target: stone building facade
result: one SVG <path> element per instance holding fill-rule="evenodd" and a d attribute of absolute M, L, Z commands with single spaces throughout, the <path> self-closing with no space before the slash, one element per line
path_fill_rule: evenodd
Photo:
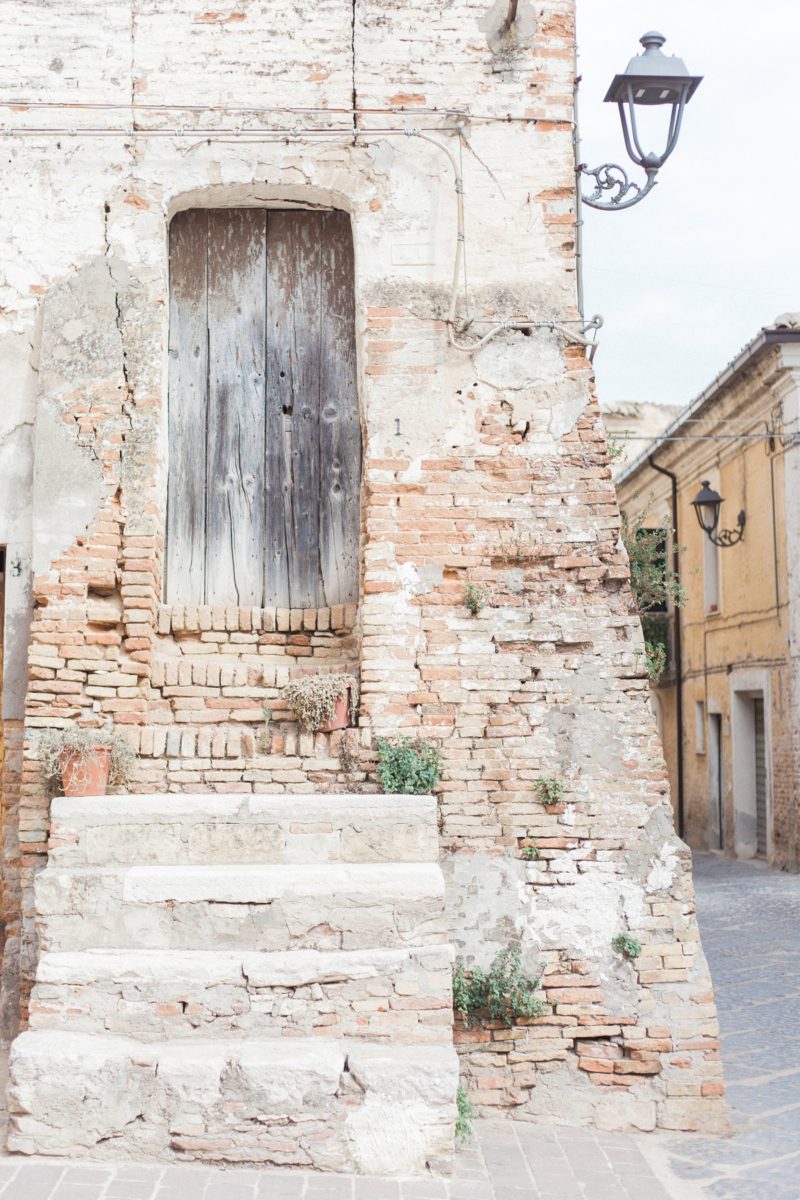
<path fill-rule="evenodd" d="M 797 314 L 789 313 L 762 329 L 699 397 L 683 409 L 661 436 L 645 446 L 618 478 L 619 506 L 631 520 L 641 519 L 651 527 L 676 526 L 680 573 L 687 603 L 663 616 L 671 649 L 670 667 L 654 690 L 677 822 L 691 845 L 743 858 L 757 857 L 785 869 L 796 870 L 800 861 L 800 761 L 797 742 L 799 685 L 795 647 L 798 635 L 798 534 L 795 499 L 798 464 L 797 427 L 800 329 Z M 691 506 L 705 479 L 722 497 L 720 529 L 736 529 L 739 511 L 745 512 L 744 535 L 731 546 L 715 547 L 702 531 Z M 673 517 L 672 480 L 654 467 L 675 475 L 675 513 Z"/>
<path fill-rule="evenodd" d="M 14 467 L 0 482 L 7 561 L 3 798 L 5 947 L 3 1009 L 6 1032 L 29 1021 L 50 1042 L 39 1063 L 53 1065 L 46 970 L 29 1005 L 40 946 L 54 944 L 52 914 L 70 912 L 59 877 L 79 819 L 66 808 L 50 845 L 51 865 L 35 899 L 33 881 L 48 861 L 51 801 L 37 769 L 39 732 L 79 722 L 124 727 L 138 756 L 131 797 L 195 797 L 230 809 L 230 797 L 327 798 L 375 791 L 375 737 L 403 733 L 435 741 L 445 758 L 437 817 L 452 944 L 467 961 L 486 967 L 498 951 L 521 940 L 528 970 L 539 968 L 554 1015 L 513 1026 L 455 1027 L 462 1077 L 480 1112 L 631 1128 L 714 1129 L 725 1125 L 715 1009 L 695 918 L 689 854 L 673 831 L 663 757 L 651 712 L 605 440 L 575 305 L 573 107 L 574 0 L 521 0 L 510 28 L 505 0 L 461 0 L 444 6 L 371 0 L 181 3 L 78 0 L 63 7 L 15 3 L 4 28 L 5 247 L 1 293 L 5 390 L 0 452 Z M 169 478 L 181 445 L 170 423 L 170 224 L 180 212 L 209 209 L 347 213 L 353 241 L 353 318 L 362 450 L 357 599 L 316 607 L 171 596 L 166 578 Z M 358 726 L 331 735 L 304 735 L 280 701 L 282 685 L 308 666 L 356 671 L 361 684 Z M 41 1138 L 21 1051 L 15 1095 L 16 1149 L 64 1146 Z M 564 781 L 564 804 L 546 812 L 533 786 L 541 775 Z M 612 937 L 627 930 L 642 942 L 642 955 L 628 962 L 611 950 Z M 463 604 L 469 583 L 486 591 L 487 605 L 474 617 Z M 525 861 L 521 848 L 537 838 L 539 859 Z M 202 1158 L 202 1144 L 177 1146 Z"/>
<path fill-rule="evenodd" d="M 634 401 L 610 402 L 604 400 L 601 404 L 602 419 L 612 448 L 613 468 L 615 479 L 639 455 L 648 442 L 655 439 L 678 415 L 682 408 L 678 405 L 666 405 Z"/>

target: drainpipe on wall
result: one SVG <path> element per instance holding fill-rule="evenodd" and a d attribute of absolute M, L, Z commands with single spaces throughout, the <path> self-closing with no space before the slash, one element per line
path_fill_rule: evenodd
<path fill-rule="evenodd" d="M 584 311 L 583 255 L 583 221 L 580 162 L 580 133 L 578 108 L 581 77 L 578 73 L 578 50 L 576 41 L 574 57 L 573 112 L 573 149 L 575 169 L 575 249 L 577 308 L 582 321 L 585 320 Z"/>
<path fill-rule="evenodd" d="M 674 647 L 676 694 L 676 746 L 677 768 L 677 814 L 678 834 L 683 839 L 685 831 L 684 757 L 683 738 L 683 682 L 682 659 L 682 638 L 680 612 L 674 608 Z M 673 545 L 673 564 L 672 569 L 676 582 L 680 587 L 680 572 L 677 477 L 674 473 L 657 465 L 652 455 L 648 455 L 648 462 L 652 469 L 668 478 L 671 484 L 672 533 Z"/>

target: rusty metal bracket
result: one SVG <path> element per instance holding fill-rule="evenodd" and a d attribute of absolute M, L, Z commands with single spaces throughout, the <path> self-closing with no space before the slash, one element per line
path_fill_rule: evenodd
<path fill-rule="evenodd" d="M 509 0 L 509 7 L 507 16 L 501 31 L 504 34 L 509 32 L 516 21 L 518 6 L 518 0 Z"/>

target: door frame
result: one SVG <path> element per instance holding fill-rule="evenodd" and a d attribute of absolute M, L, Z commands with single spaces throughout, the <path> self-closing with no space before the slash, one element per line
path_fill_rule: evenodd
<path fill-rule="evenodd" d="M 723 720 L 721 712 L 717 709 L 706 712 L 706 743 L 708 782 L 708 849 L 714 851 L 720 851 L 725 849 L 724 791 L 725 779 L 724 761 Z M 716 792 L 713 786 L 716 775 Z"/>
<path fill-rule="evenodd" d="M 763 668 L 749 668 L 732 671 L 730 679 L 732 750 L 732 770 L 734 813 L 734 851 L 738 858 L 748 859 L 757 857 L 755 730 L 753 699 L 764 699 L 764 719 L 766 784 L 767 860 L 771 860 L 773 839 L 772 765 L 772 700 L 771 671 Z"/>

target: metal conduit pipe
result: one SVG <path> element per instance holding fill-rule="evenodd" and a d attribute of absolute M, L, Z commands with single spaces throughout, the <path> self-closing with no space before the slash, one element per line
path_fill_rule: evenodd
<path fill-rule="evenodd" d="M 508 33 L 516 21 L 518 6 L 518 0 L 509 0 L 509 7 L 507 16 L 503 26 L 503 32 Z"/>
<path fill-rule="evenodd" d="M 235 128 L 200 128 L 126 129 L 102 127 L 40 128 L 4 126 L 0 130 L 0 135 L 11 138 L 23 136 L 49 136 L 75 138 L 79 136 L 106 137 L 200 139 L 190 150 L 208 140 L 223 141 L 230 137 L 241 143 L 259 144 L 301 140 L 308 138 L 346 137 L 363 140 L 367 137 L 379 140 L 388 135 L 415 137 L 428 142 L 445 154 L 453 170 L 457 205 L 457 239 L 454 259 L 452 288 L 447 320 L 449 342 L 454 348 L 467 353 L 475 353 L 503 331 L 544 328 L 559 332 L 567 341 L 590 349 L 592 358 L 598 342 L 570 329 L 556 320 L 505 320 L 497 322 L 486 334 L 472 341 L 459 340 L 456 334 L 456 320 L 459 281 L 464 262 L 465 230 L 464 189 L 458 161 L 447 145 L 419 128 L 350 129 L 322 128 L 292 128 L 259 130 Z M 580 323 L 584 330 L 600 328 L 602 318 L 595 318 L 587 324 Z M 463 136 L 460 127 L 440 129 Z"/>
<path fill-rule="evenodd" d="M 457 238 L 453 272 L 453 281 L 447 321 L 449 342 L 454 348 L 464 352 L 473 353 L 479 350 L 501 332 L 537 328 L 549 328 L 560 333 L 570 342 L 587 347 L 596 348 L 597 342 L 554 321 L 500 321 L 483 336 L 472 341 L 460 341 L 456 334 L 456 318 L 459 282 L 463 265 L 465 234 L 464 188 L 459 165 L 455 157 L 447 146 L 425 132 L 416 129 L 407 131 L 409 136 L 415 136 L 436 146 L 448 157 L 454 173 L 457 208 Z"/>

